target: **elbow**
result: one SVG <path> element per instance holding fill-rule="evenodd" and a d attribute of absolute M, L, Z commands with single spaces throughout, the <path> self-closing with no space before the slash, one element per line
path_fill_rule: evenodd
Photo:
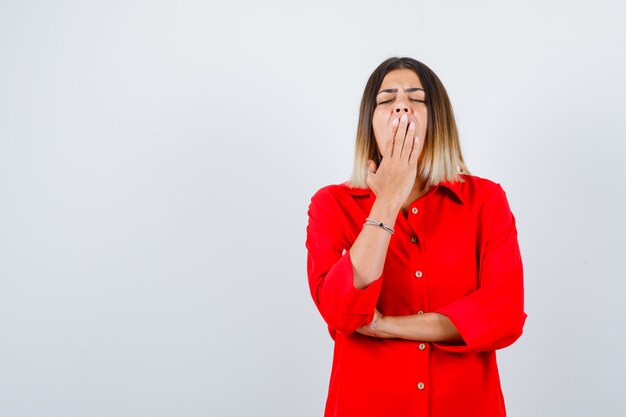
<path fill-rule="evenodd" d="M 353 333 L 359 328 L 373 320 L 374 311 L 372 310 L 371 314 L 346 314 L 336 310 L 330 311 L 320 311 L 320 312 L 324 320 L 329 327 L 346 336 L 347 336 Z"/>
<path fill-rule="evenodd" d="M 463 327 L 460 333 L 463 340 L 461 344 L 449 343 L 435 343 L 438 348 L 451 352 L 462 353 L 478 353 L 488 351 L 493 351 L 507 347 L 511 345 L 522 336 L 524 324 L 527 316 L 523 311 L 520 315 L 516 315 L 515 319 L 511 318 L 497 323 L 484 323 L 484 327 L 477 327 L 475 328 L 471 325 Z"/>
<path fill-rule="evenodd" d="M 317 304 L 320 314 L 327 325 L 334 330 L 347 336 L 353 333 L 359 328 L 369 323 L 373 320 L 375 306 L 368 308 L 364 311 L 354 311 L 348 308 L 350 306 L 343 306 L 336 302 L 330 303 L 318 302 Z M 368 314 L 364 312 L 368 310 Z"/>
<path fill-rule="evenodd" d="M 511 334 L 510 337 L 511 341 L 509 345 L 516 341 L 520 338 L 523 333 L 523 330 L 527 316 L 527 314 L 523 311 L 522 310 L 516 322 L 513 326 L 511 330 Z"/>
<path fill-rule="evenodd" d="M 511 345 L 519 339 L 523 333 L 524 325 L 527 317 L 526 313 L 522 311 L 515 319 L 511 319 L 508 326 L 501 332 L 499 337 L 484 346 L 480 350 L 496 350 L 505 348 Z"/>

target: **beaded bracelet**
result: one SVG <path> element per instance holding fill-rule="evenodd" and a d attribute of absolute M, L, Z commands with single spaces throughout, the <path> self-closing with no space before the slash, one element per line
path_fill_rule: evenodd
<path fill-rule="evenodd" d="M 383 223 L 376 220 L 370 218 L 366 218 L 366 221 L 363 226 L 368 225 L 374 225 L 379 227 L 385 230 L 391 234 L 393 235 L 395 230 L 391 227 Z"/>
<path fill-rule="evenodd" d="M 378 337 L 377 336 L 375 332 L 378 318 L 382 317 L 380 316 L 376 316 L 370 325 L 370 335 L 374 337 Z"/>
<path fill-rule="evenodd" d="M 378 312 L 378 314 L 374 313 L 374 319 L 370 324 L 370 336 L 377 337 L 379 336 L 376 333 L 376 326 L 378 323 L 378 319 L 380 319 L 384 316 Z"/>

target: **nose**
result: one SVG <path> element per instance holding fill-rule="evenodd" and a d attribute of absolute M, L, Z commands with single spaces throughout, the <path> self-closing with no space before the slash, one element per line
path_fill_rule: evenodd
<path fill-rule="evenodd" d="M 409 107 L 406 102 L 406 101 L 401 99 L 396 102 L 394 109 L 395 113 L 400 113 L 403 111 L 408 113 L 409 111 Z"/>

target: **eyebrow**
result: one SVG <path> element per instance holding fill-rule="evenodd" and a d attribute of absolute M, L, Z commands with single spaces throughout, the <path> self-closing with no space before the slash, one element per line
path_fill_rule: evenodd
<path fill-rule="evenodd" d="M 404 89 L 405 93 L 406 92 L 424 91 L 422 88 L 414 87 L 412 88 Z M 382 90 L 376 95 L 387 92 L 391 93 L 395 93 L 399 90 L 396 88 L 392 88 L 394 89 L 388 89 Z"/>

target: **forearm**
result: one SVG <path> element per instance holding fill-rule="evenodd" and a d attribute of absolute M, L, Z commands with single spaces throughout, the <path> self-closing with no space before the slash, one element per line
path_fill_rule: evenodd
<path fill-rule="evenodd" d="M 390 233 L 381 228 L 368 225 L 362 228 L 360 233 L 350 249 L 350 255 L 353 267 L 353 275 L 354 287 L 360 289 L 365 288 L 381 276 L 383 269 L 388 248 L 391 237 Z M 393 227 L 400 209 L 396 204 L 381 200 L 376 200 L 370 212 L 369 217 Z"/>
<path fill-rule="evenodd" d="M 430 313 L 418 314 L 402 316 L 385 316 L 378 319 L 375 332 L 377 337 L 386 338 L 398 338 L 421 341 L 434 342 L 464 342 L 453 323 L 444 315 L 432 312 Z"/>

